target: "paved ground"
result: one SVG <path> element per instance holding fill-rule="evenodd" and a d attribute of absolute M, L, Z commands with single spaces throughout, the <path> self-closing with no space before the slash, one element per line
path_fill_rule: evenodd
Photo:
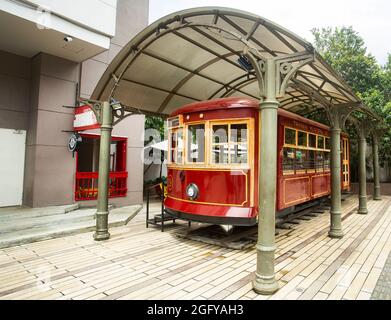
<path fill-rule="evenodd" d="M 368 201 L 369 215 L 356 215 L 357 197 L 352 197 L 343 202 L 343 227 L 345 235 L 343 239 L 328 239 L 329 217 L 327 213 L 303 222 L 293 229 L 276 237 L 277 246 L 276 257 L 276 276 L 281 289 L 272 296 L 257 295 L 252 289 L 251 284 L 255 269 L 255 249 L 235 250 L 175 237 L 176 231 L 187 227 L 186 223 L 168 228 L 164 233 L 153 227 L 146 229 L 143 213 L 136 216 L 128 225 L 111 229 L 112 238 L 104 242 L 93 242 L 92 232 L 12 247 L 0 250 L 0 299 L 339 299 L 369 299 L 376 294 L 375 285 L 383 282 L 381 274 L 391 250 L 391 197 L 384 197 L 382 201 Z"/>
<path fill-rule="evenodd" d="M 387 260 L 378 280 L 375 288 L 372 294 L 371 299 L 374 300 L 391 300 L 391 252 L 388 256 Z"/>

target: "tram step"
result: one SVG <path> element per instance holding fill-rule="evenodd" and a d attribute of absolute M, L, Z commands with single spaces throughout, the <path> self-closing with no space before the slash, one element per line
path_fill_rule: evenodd
<path fill-rule="evenodd" d="M 277 226 L 277 228 L 282 229 L 288 230 L 293 229 L 293 225 L 288 222 Z"/>
<path fill-rule="evenodd" d="M 148 222 L 151 223 L 158 223 L 162 222 L 163 218 L 162 220 L 162 215 L 160 214 L 156 215 L 155 214 L 154 218 L 149 219 Z M 164 217 L 164 221 L 174 221 L 175 219 L 175 218 L 171 216 L 165 215 Z"/>
<path fill-rule="evenodd" d="M 313 213 L 321 214 L 325 213 L 325 210 L 321 209 L 316 209 L 311 212 Z"/>
<path fill-rule="evenodd" d="M 301 216 L 296 219 L 308 221 L 311 220 L 311 217 L 303 216 Z"/>
<path fill-rule="evenodd" d="M 314 212 L 312 212 L 310 213 L 305 214 L 306 217 L 316 217 L 319 215 Z"/>

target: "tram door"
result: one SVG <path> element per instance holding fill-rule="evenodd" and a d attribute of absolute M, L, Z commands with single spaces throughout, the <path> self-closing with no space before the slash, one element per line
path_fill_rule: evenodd
<path fill-rule="evenodd" d="M 349 165 L 350 167 L 349 160 L 349 142 L 347 138 L 342 137 L 342 184 L 342 188 L 344 189 L 349 187 L 350 174 Z"/>

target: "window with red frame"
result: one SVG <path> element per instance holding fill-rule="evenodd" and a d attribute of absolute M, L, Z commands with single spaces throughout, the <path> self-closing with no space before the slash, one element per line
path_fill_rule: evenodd
<path fill-rule="evenodd" d="M 93 200 L 97 199 L 98 191 L 99 151 L 100 143 L 100 136 L 98 135 L 81 134 L 83 140 L 78 148 L 76 162 L 75 196 L 75 201 L 88 200 Z M 110 152 L 109 194 L 109 197 L 125 197 L 127 192 L 127 181 L 128 173 L 126 169 L 127 138 L 119 137 L 112 137 Z"/>

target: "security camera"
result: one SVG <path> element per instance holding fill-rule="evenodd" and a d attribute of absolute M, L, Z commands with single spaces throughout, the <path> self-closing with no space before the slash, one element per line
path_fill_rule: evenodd
<path fill-rule="evenodd" d="M 70 36 L 65 36 L 63 40 L 66 42 L 70 42 L 74 39 Z"/>

